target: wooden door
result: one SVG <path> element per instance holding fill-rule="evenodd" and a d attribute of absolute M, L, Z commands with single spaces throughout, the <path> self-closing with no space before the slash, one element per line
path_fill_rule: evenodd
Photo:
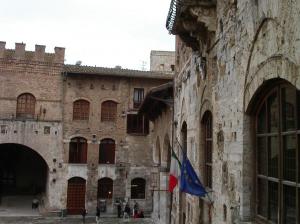
<path fill-rule="evenodd" d="M 77 177 L 73 177 L 75 178 L 71 178 L 68 182 L 67 199 L 67 206 L 68 214 L 81 214 L 82 210 L 85 208 L 85 198 L 86 186 L 86 182 L 84 179 Z"/>

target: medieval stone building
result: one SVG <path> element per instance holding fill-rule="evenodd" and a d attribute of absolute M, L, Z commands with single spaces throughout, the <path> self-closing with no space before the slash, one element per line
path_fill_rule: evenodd
<path fill-rule="evenodd" d="M 84 207 L 93 214 L 97 204 L 103 212 L 112 213 L 116 212 L 115 202 L 127 200 L 132 204 L 135 199 L 147 214 L 153 211 L 153 174 L 158 169 L 153 160 L 149 134 L 153 128 L 146 116 L 138 115 L 137 111 L 144 97 L 151 87 L 157 86 L 169 82 L 172 78 L 172 72 L 139 71 L 117 68 L 108 68 L 73 65 L 64 65 L 64 48 L 55 48 L 55 53 L 45 53 L 45 46 L 36 45 L 35 52 L 25 51 L 25 44 L 16 44 L 15 50 L 5 49 L 5 42 L 0 42 L 0 199 L 0 206 L 13 207 L 18 205 L 20 201 L 27 201 L 30 205 L 33 195 L 40 200 L 40 211 L 46 213 L 67 210 L 68 214 L 79 214 Z M 172 58 L 167 62 L 171 65 Z"/>
<path fill-rule="evenodd" d="M 158 141 L 155 150 L 161 159 L 166 149 L 162 144 L 165 132 L 171 137 L 170 131 L 173 127 L 172 145 L 180 158 L 181 151 L 186 152 L 208 193 L 205 197 L 197 197 L 180 192 L 178 187 L 171 198 L 171 223 L 189 224 L 208 223 L 216 224 L 225 223 L 300 223 L 299 152 L 300 77 L 300 2 L 289 0 L 172 0 L 167 21 L 167 28 L 170 33 L 176 35 L 176 44 L 174 90 L 174 116 L 170 122 L 170 117 L 166 117 L 167 109 L 162 112 L 152 110 L 150 106 L 145 106 L 145 112 L 158 123 L 171 123 L 169 129 L 159 127 L 154 133 L 164 132 L 158 138 L 154 134 L 152 142 Z M 157 170 L 163 169 L 165 163 L 161 161 Z M 154 95 L 158 101 L 159 95 Z"/>
<path fill-rule="evenodd" d="M 151 89 L 146 96 L 139 110 L 139 113 L 146 115 L 153 124 L 153 130 L 150 136 L 152 141 L 151 143 L 153 147 L 153 158 L 156 168 L 154 175 L 156 178 L 154 184 L 154 208 L 152 216 L 156 224 L 170 223 L 171 213 L 171 200 L 172 200 L 168 185 L 169 183 L 170 162 L 171 154 L 171 147 L 173 147 L 173 130 L 172 126 L 173 118 L 173 82 L 170 82 Z"/>

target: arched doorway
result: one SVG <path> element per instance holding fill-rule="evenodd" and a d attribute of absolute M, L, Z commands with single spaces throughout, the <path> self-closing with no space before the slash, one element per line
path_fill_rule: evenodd
<path fill-rule="evenodd" d="M 74 177 L 68 180 L 67 199 L 67 208 L 68 214 L 81 214 L 82 211 L 85 207 L 85 200 L 86 184 L 86 180 L 80 177 Z"/>
<path fill-rule="evenodd" d="M 31 208 L 31 203 L 33 198 L 37 198 L 41 203 L 45 198 L 47 189 L 48 173 L 48 166 L 44 159 L 34 150 L 26 146 L 18 144 L 13 144 L 0 144 L 0 206 L 8 210 L 12 211 L 20 209 L 26 205 L 26 209 Z"/>
<path fill-rule="evenodd" d="M 113 195 L 113 180 L 109 178 L 105 177 L 98 180 L 98 189 L 97 198 L 100 199 L 112 199 Z"/>

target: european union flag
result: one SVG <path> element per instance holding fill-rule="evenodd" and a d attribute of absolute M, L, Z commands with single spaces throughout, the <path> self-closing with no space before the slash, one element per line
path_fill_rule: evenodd
<path fill-rule="evenodd" d="M 201 197 L 206 195 L 207 193 L 205 189 L 201 183 L 196 173 L 186 155 L 184 155 L 182 164 L 181 169 L 180 186 L 180 190 L 183 192 L 193 195 L 199 196 Z"/>

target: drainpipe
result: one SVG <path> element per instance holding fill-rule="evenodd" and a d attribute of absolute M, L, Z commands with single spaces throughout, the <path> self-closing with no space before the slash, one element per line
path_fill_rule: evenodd
<path fill-rule="evenodd" d="M 61 106 L 61 122 L 62 134 L 61 132 L 62 140 L 62 148 L 63 154 L 62 152 L 62 157 L 59 162 L 62 163 L 62 167 L 60 167 L 60 172 L 65 172 L 65 170 L 61 168 L 64 167 L 65 159 L 65 154 L 64 141 L 63 143 L 64 137 L 64 121 L 65 101 L 66 93 L 67 77 L 68 73 L 65 71 L 63 71 L 62 74 L 62 84 Z M 63 205 L 61 208 L 61 217 L 64 217 L 66 214 L 66 209 L 67 211 L 66 204 L 66 198 L 64 202 L 63 201 Z M 63 190 L 62 192 L 64 192 Z"/>
<path fill-rule="evenodd" d="M 172 133 L 172 150 L 174 150 L 174 137 L 175 133 L 174 135 L 175 129 L 175 110 L 174 112 L 175 108 L 175 76 L 173 79 L 173 97 L 172 114 L 172 126 L 171 124 L 172 130 L 171 129 Z M 172 204 L 173 206 L 173 192 L 171 192 L 170 199 L 170 205 L 169 220 L 169 224 L 171 224 L 172 212 L 173 208 Z"/>

